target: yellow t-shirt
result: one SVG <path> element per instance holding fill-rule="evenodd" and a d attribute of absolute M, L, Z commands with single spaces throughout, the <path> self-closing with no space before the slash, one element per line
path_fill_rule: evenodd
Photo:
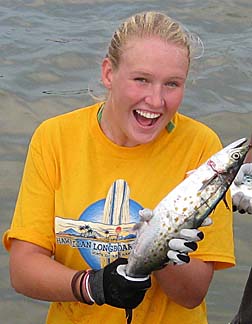
<path fill-rule="evenodd" d="M 119 256 L 127 257 L 130 252 L 134 238 L 131 231 L 133 224 L 139 221 L 138 212 L 141 208 L 154 208 L 163 197 L 185 178 L 187 172 L 196 168 L 222 147 L 216 134 L 203 124 L 177 113 L 173 120 L 174 127 L 171 131 L 164 130 L 153 142 L 133 147 L 121 147 L 111 142 L 102 132 L 97 121 L 97 115 L 101 102 L 94 105 L 52 118 L 42 123 L 35 132 L 30 144 L 17 203 L 11 227 L 4 235 L 3 242 L 6 248 L 10 248 L 10 238 L 15 238 L 33 243 L 50 250 L 58 262 L 74 269 L 101 268 Z M 143 302 L 134 310 L 132 324 L 162 324 L 166 323 L 201 324 L 207 323 L 206 305 L 204 301 L 200 306 L 190 310 L 175 303 L 162 291 L 153 277 L 152 287 L 148 290 Z M 215 269 L 227 268 L 234 265 L 234 253 L 231 211 L 221 201 L 212 216 L 213 225 L 203 229 L 206 237 L 199 244 L 198 250 L 191 255 L 206 261 L 215 261 Z M 125 311 L 108 306 L 87 305 L 76 302 L 53 302 L 50 307 L 46 324 L 91 324 L 108 323 L 112 324 L 125 323 Z M 231 207 L 231 199 L 228 193 L 228 201 Z"/>

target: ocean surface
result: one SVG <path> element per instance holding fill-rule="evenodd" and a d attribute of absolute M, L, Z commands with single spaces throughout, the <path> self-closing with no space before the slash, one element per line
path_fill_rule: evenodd
<path fill-rule="evenodd" d="M 241 137 L 250 137 L 252 130 L 252 93 L 251 89 L 252 69 L 252 0 L 208 0 L 202 1 L 160 0 L 156 1 L 146 0 L 122 1 L 83 0 L 0 0 L 0 207 L 0 236 L 8 227 L 12 217 L 28 145 L 31 135 L 40 122 L 52 116 L 66 112 L 93 102 L 89 91 L 97 94 L 101 93 L 100 81 L 100 62 L 106 53 L 107 45 L 114 30 L 120 22 L 133 13 L 146 10 L 160 10 L 180 21 L 191 31 L 199 34 L 204 44 L 204 56 L 193 62 L 187 85 L 186 95 L 180 111 L 200 120 L 214 129 L 219 135 L 225 145 Z M 237 265 L 232 269 L 216 272 L 207 297 L 209 324 L 227 324 L 232 318 L 237 310 L 252 261 L 252 216 L 234 213 L 234 228 Z M 8 324 L 44 324 L 48 304 L 18 295 L 10 287 L 8 272 L 8 254 L 0 245 L 0 306 L 1 322 Z"/>

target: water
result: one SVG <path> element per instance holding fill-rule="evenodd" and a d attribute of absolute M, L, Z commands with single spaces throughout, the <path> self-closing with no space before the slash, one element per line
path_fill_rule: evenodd
<path fill-rule="evenodd" d="M 252 4 L 250 0 L 199 1 L 195 0 L 147 1 L 137 0 L 133 1 L 71 0 L 0 0 L 0 172 L 0 196 L 1 212 L 0 235 L 8 228 L 14 208 L 29 140 L 32 133 L 39 123 L 46 118 L 87 105 L 92 102 L 88 89 L 94 90 L 99 93 L 100 63 L 106 52 L 107 44 L 114 30 L 123 19 L 138 11 L 149 10 L 162 10 L 182 22 L 192 31 L 197 32 L 204 42 L 205 52 L 203 57 L 193 63 L 187 86 L 186 95 L 181 111 L 210 125 L 220 136 L 224 145 L 240 137 L 249 136 L 252 130 L 251 82 L 252 72 Z M 251 245 L 252 217 L 236 214 L 234 216 L 234 226 L 237 267 L 216 273 L 207 298 L 209 314 L 209 324 L 219 324 L 228 323 L 237 310 L 252 260 Z M 44 323 L 48 303 L 35 301 L 18 295 L 10 288 L 8 274 L 8 255 L 0 246 L 0 311 L 3 322 L 7 324 L 21 323 Z"/>

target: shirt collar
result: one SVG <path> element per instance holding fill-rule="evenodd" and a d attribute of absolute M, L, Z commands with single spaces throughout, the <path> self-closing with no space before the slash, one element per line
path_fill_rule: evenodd
<path fill-rule="evenodd" d="M 97 116 L 98 123 L 100 124 L 102 116 L 103 109 L 104 107 L 104 103 L 102 103 L 102 104 L 98 111 Z M 175 127 L 175 125 L 173 121 L 169 121 L 166 127 L 166 128 L 169 134 L 170 133 L 172 132 L 172 131 Z"/>

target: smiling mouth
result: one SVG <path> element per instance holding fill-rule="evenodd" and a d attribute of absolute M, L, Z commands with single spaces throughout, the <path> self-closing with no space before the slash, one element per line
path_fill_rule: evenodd
<path fill-rule="evenodd" d="M 133 112 L 136 119 L 141 126 L 151 126 L 155 124 L 158 119 L 161 115 L 160 113 L 152 113 L 150 112 L 137 109 Z"/>

